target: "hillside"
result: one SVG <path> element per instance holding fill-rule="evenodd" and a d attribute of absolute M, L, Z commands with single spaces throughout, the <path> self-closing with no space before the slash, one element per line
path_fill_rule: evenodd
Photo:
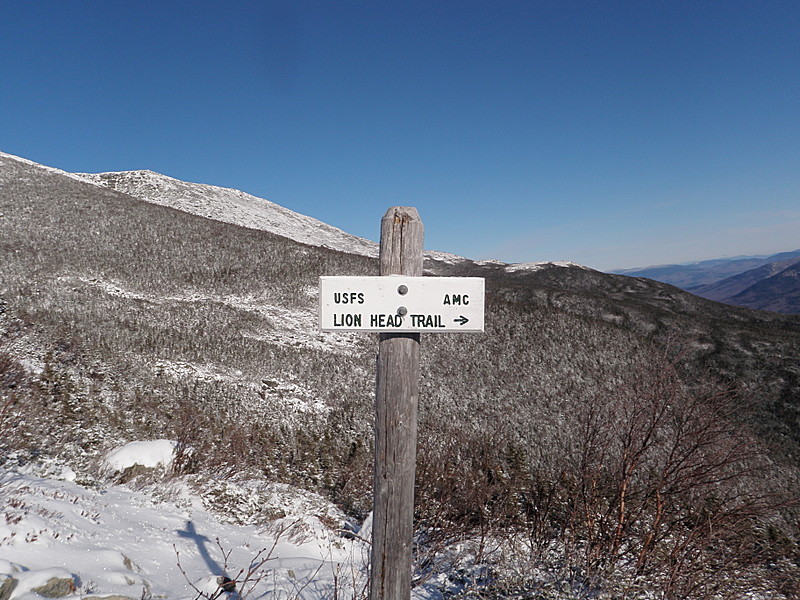
<path fill-rule="evenodd" d="M 271 232 L 298 242 L 364 256 L 377 257 L 379 247 L 375 242 L 354 236 L 311 217 L 299 214 L 269 201 L 238 190 L 203 184 L 185 182 L 147 170 L 92 174 L 88 173 L 66 174 L 83 181 L 120 191 L 145 201 L 166 206 L 211 219 L 248 228 Z M 442 261 L 459 261 L 460 257 L 441 252 L 428 251 L 425 256 Z"/>
<path fill-rule="evenodd" d="M 800 313 L 800 261 L 797 261 L 767 278 L 754 284 L 734 296 L 731 300 L 738 304 L 771 311 L 787 313 Z"/>
<path fill-rule="evenodd" d="M 797 260 L 788 260 L 764 264 L 758 267 L 704 286 L 692 289 L 693 293 L 702 297 L 722 302 L 735 296 L 750 287 L 778 273 Z"/>
<path fill-rule="evenodd" d="M 784 252 L 769 256 L 743 257 L 709 260 L 688 264 L 676 264 L 619 270 L 614 273 L 637 277 L 644 277 L 671 284 L 686 290 L 692 290 L 699 287 L 712 285 L 723 280 L 772 263 L 800 259 L 800 249 L 789 252 Z"/>
<path fill-rule="evenodd" d="M 777 598 L 797 593 L 797 497 L 800 432 L 800 317 L 725 306 L 651 280 L 606 274 L 566 263 L 508 265 L 429 255 L 426 274 L 484 276 L 488 282 L 485 335 L 430 335 L 423 338 L 416 524 L 416 582 L 461 578 L 460 587 L 441 586 L 440 595 L 471 587 L 502 598 L 568 588 L 572 597 L 712 598 L 717 588 L 733 594 L 766 590 Z M 165 438 L 178 443 L 170 480 L 192 487 L 218 511 L 226 502 L 213 502 L 213 490 L 228 483 L 245 487 L 277 484 L 319 495 L 355 524 L 367 518 L 370 503 L 375 335 L 320 333 L 316 327 L 316 296 L 319 275 L 376 275 L 375 258 L 328 247 L 325 239 L 293 239 L 299 225 L 281 236 L 281 225 L 226 223 L 167 206 L 136 197 L 143 188 L 107 186 L 0 154 L 0 371 L 4 404 L 0 422 L 4 470 L 39 469 L 51 460 L 74 471 L 78 483 L 95 488 L 111 484 L 99 465 L 108 453 L 125 442 Z M 208 208 L 235 194 L 201 185 L 166 182 Z M 0 559 L 10 560 L 14 547 L 0 540 Z M 168 187 L 162 175 L 142 177 Z"/>
<path fill-rule="evenodd" d="M 352 235 L 314 219 L 289 210 L 269 201 L 235 190 L 208 185 L 184 182 L 150 171 L 131 171 L 119 173 L 75 174 L 87 181 L 119 191 L 149 202 L 174 208 L 211 219 L 275 233 L 302 243 L 317 245 L 355 254 L 377 257 L 377 245 L 373 242 Z"/>
<path fill-rule="evenodd" d="M 800 260 L 793 258 L 788 260 L 773 262 L 712 284 L 691 290 L 694 294 L 721 302 L 763 310 L 785 313 L 800 313 L 800 278 L 797 273 L 800 268 Z"/>
<path fill-rule="evenodd" d="M 800 280 L 793 274 L 800 259 L 800 250 L 785 252 L 766 257 L 752 257 L 704 261 L 688 265 L 671 265 L 619 271 L 618 273 L 633 277 L 645 277 L 677 286 L 701 297 L 737 306 L 790 314 L 800 314 Z"/>

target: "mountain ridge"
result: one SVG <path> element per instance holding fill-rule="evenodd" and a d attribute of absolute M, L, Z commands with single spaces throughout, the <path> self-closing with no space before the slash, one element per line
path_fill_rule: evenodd
<path fill-rule="evenodd" d="M 727 297 L 724 301 L 734 304 L 765 310 L 783 313 L 800 313 L 800 261 L 785 261 L 790 263 L 772 263 L 780 265 L 777 270 L 769 276 L 760 280 L 732 296 Z"/>
<path fill-rule="evenodd" d="M 712 300 L 721 301 L 731 298 L 744 291 L 751 286 L 778 273 L 795 262 L 800 262 L 800 259 L 794 258 L 766 263 L 762 265 L 716 282 L 687 290 L 695 294 Z"/>
<path fill-rule="evenodd" d="M 614 273 L 635 277 L 643 277 L 671 284 L 699 296 L 727 304 L 783 313 L 800 313 L 800 281 L 788 275 L 780 276 L 781 272 L 800 261 L 800 249 L 766 256 L 708 260 L 686 265 L 669 265 L 623 270 Z"/>
<path fill-rule="evenodd" d="M 0 152 L 0 156 L 80 181 L 122 192 L 144 201 L 165 206 L 200 216 L 253 229 L 266 231 L 307 244 L 373 257 L 378 257 L 379 246 L 376 242 L 353 235 L 310 216 L 304 215 L 273 202 L 237 189 L 208 184 L 187 182 L 147 169 L 100 173 L 70 172 L 40 164 L 12 154 Z M 515 271 L 534 270 L 554 264 L 588 268 L 569 261 L 537 261 L 521 263 L 506 263 L 495 259 L 476 261 L 445 251 L 425 250 L 424 255 L 429 262 L 452 264 L 467 261 L 483 264 L 501 264 L 510 272 Z"/>
<path fill-rule="evenodd" d="M 378 253 L 376 243 L 350 234 L 311 217 L 299 214 L 268 200 L 254 196 L 243 191 L 206 184 L 189 183 L 148 170 L 98 173 L 79 173 L 75 175 L 96 185 L 109 187 L 149 202 L 163 205 L 201 216 L 250 228 L 268 231 L 305 243 L 373 257 Z"/>
<path fill-rule="evenodd" d="M 614 270 L 609 272 L 634 277 L 645 277 L 673 285 L 689 291 L 707 285 L 711 285 L 722 280 L 762 266 L 769 263 L 795 258 L 800 259 L 800 249 L 792 251 L 782 252 L 770 255 L 744 256 L 729 258 L 712 259 L 682 264 L 670 264 Z"/>

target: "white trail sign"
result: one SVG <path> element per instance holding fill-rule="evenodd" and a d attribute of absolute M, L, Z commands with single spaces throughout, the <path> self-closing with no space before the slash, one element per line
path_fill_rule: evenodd
<path fill-rule="evenodd" d="M 399 275 L 370 277 L 320 277 L 319 315 L 320 329 L 324 331 L 365 331 L 407 333 L 462 332 L 484 332 L 484 279 L 472 277 L 411 277 Z"/>

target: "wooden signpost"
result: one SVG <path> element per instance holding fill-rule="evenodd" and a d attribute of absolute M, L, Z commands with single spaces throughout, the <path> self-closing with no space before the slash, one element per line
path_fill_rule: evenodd
<path fill-rule="evenodd" d="M 380 277 L 321 277 L 320 282 L 319 316 L 321 329 L 325 331 L 379 331 L 379 349 L 377 362 L 373 523 L 370 571 L 370 600 L 410 600 L 414 486 L 416 460 L 417 414 L 420 371 L 419 350 L 420 332 L 481 332 L 484 328 L 484 282 L 482 278 L 423 278 L 423 226 L 415 207 L 392 207 L 381 220 Z"/>

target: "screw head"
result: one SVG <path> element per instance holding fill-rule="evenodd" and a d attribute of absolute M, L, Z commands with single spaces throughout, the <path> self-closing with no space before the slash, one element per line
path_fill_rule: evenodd
<path fill-rule="evenodd" d="M 408 309 L 404 306 L 400 306 L 397 310 L 397 314 L 401 316 L 404 316 L 408 313 Z"/>
<path fill-rule="evenodd" d="M 404 295 L 407 294 L 408 290 L 407 286 L 405 285 L 400 285 L 397 290 L 400 295 Z"/>

